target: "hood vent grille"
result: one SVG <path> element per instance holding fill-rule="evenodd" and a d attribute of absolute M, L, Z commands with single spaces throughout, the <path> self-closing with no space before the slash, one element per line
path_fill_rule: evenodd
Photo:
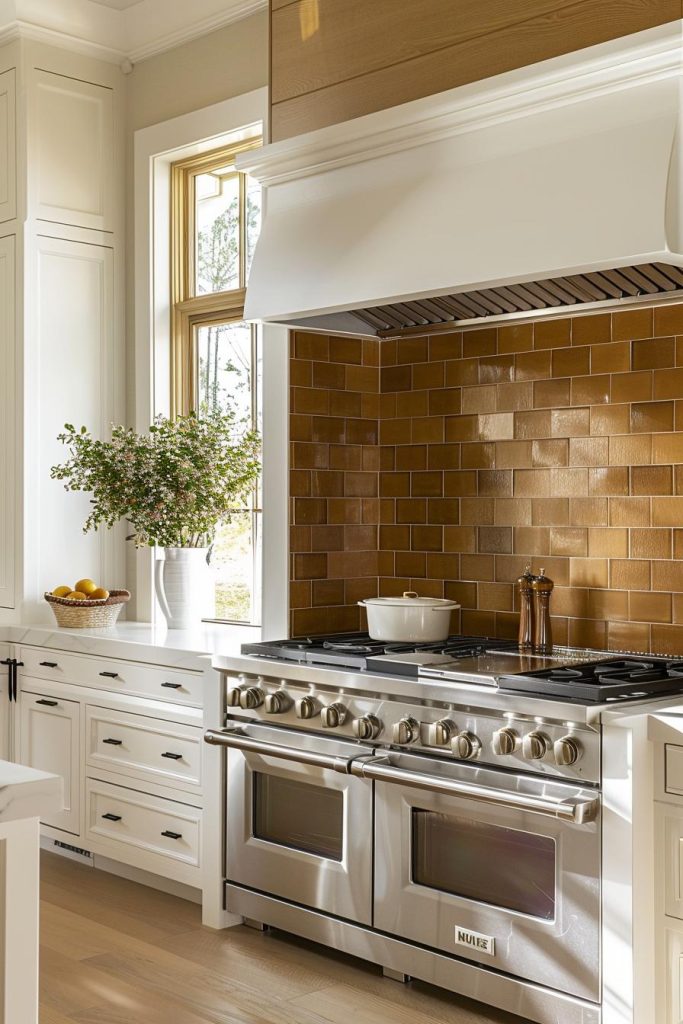
<path fill-rule="evenodd" d="M 663 263 L 650 263 L 600 271 L 432 297 L 357 310 L 353 314 L 381 338 L 395 337 L 399 334 L 433 331 L 479 320 L 525 314 L 532 315 L 538 311 L 646 298 L 665 294 L 672 297 L 683 290 L 683 268 Z"/>

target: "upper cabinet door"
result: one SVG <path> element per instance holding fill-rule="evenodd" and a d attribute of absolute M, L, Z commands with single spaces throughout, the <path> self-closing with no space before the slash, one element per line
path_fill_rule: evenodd
<path fill-rule="evenodd" d="M 51 72 L 34 70 L 31 87 L 31 121 L 29 133 L 29 176 L 32 208 L 37 219 L 105 231 L 113 230 L 114 109 L 112 89 L 73 79 Z"/>
<path fill-rule="evenodd" d="M 15 71 L 12 69 L 0 74 L 0 222 L 14 219 L 16 215 L 16 112 L 15 89 Z"/>
<path fill-rule="evenodd" d="M 13 608 L 15 601 L 15 500 L 16 460 L 15 449 L 15 263 L 14 237 L 0 238 L 0 482 L 0 608 Z"/>

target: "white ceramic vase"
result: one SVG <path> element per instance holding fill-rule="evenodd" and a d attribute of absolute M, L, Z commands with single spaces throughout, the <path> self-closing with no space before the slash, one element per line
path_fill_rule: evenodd
<path fill-rule="evenodd" d="M 155 583 L 157 597 L 169 629 L 187 629 L 197 626 L 203 617 L 212 616 L 211 603 L 212 588 L 210 571 L 207 559 L 209 548 L 182 548 L 168 547 L 163 549 L 163 557 L 157 559 L 155 566 Z"/>

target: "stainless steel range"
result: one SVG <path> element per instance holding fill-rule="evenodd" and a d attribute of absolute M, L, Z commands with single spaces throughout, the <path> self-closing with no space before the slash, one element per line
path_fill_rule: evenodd
<path fill-rule="evenodd" d="M 683 689 L 683 681 L 659 659 L 631 659 L 562 649 L 549 656 L 520 655 L 514 645 L 485 638 L 455 637 L 436 645 L 384 645 L 355 634 L 249 645 L 225 674 L 225 718 L 205 739 L 226 749 L 226 908 L 246 918 L 299 934 L 374 961 L 396 978 L 414 976 L 546 1024 L 592 1024 L 601 1020 L 601 709 Z M 589 676 L 594 690 L 584 693 Z"/>

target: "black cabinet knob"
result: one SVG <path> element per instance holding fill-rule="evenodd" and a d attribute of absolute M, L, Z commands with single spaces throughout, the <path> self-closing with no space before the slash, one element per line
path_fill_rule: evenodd
<path fill-rule="evenodd" d="M 113 822 L 122 821 L 122 816 L 111 813 L 106 813 L 102 815 L 102 819 L 108 820 Z"/>
<path fill-rule="evenodd" d="M 110 671 L 103 671 L 98 674 L 102 677 L 114 679 L 118 678 L 118 673 Z"/>
<path fill-rule="evenodd" d="M 41 699 L 36 700 L 36 704 L 51 707 L 57 707 L 59 702 L 55 700 Z"/>
<path fill-rule="evenodd" d="M 106 738 L 101 741 L 105 744 L 116 746 L 120 746 L 124 743 L 122 740 L 113 738 Z"/>
<path fill-rule="evenodd" d="M 170 759 L 177 761 L 182 759 L 182 754 L 178 753 L 168 752 L 164 752 L 161 756 L 165 758 Z"/>
<path fill-rule="evenodd" d="M 182 834 L 168 830 L 166 830 L 161 833 L 162 837 L 166 837 L 174 840 L 178 840 L 182 839 Z"/>
<path fill-rule="evenodd" d="M 181 683 L 165 681 L 161 685 L 162 687 L 174 689 L 176 690 L 182 688 L 182 684 Z"/>
<path fill-rule="evenodd" d="M 39 663 L 41 667 L 47 667 L 52 669 L 58 667 L 58 663 L 55 662 L 43 661 Z"/>

